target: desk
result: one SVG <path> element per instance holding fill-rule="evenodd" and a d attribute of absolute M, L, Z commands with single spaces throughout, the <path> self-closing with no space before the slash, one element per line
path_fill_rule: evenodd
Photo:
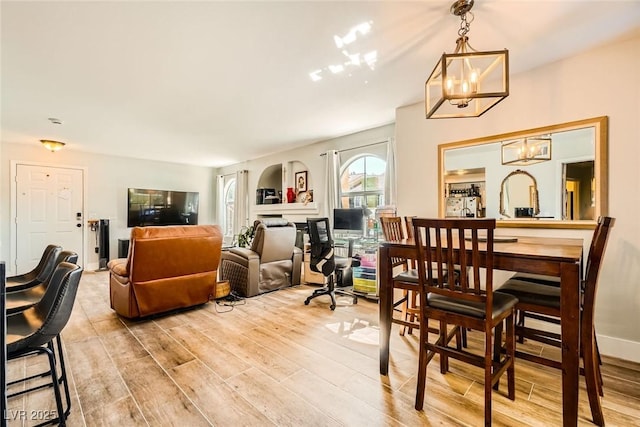
<path fill-rule="evenodd" d="M 561 328 L 562 340 L 562 380 L 563 426 L 577 426 L 578 404 L 580 348 L 580 269 L 583 245 L 583 239 L 564 239 L 525 237 L 519 237 L 517 242 L 494 243 L 494 270 L 501 270 L 557 276 L 561 278 L 561 296 L 562 318 Z M 393 297 L 391 257 L 416 258 L 414 240 L 404 240 L 400 242 L 384 242 L 380 244 L 378 257 L 379 269 L 380 374 L 387 375 L 389 364 L 389 344 L 393 311 Z M 486 246 L 481 244 L 480 251 L 486 251 Z M 481 255 L 481 267 L 485 260 Z"/>

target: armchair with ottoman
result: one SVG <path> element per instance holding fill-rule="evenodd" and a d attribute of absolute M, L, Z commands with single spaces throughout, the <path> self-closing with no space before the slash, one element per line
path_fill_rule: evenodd
<path fill-rule="evenodd" d="M 249 297 L 301 283 L 302 250 L 295 246 L 296 240 L 296 225 L 283 218 L 270 218 L 255 221 L 254 226 L 255 234 L 250 248 L 235 247 L 222 253 L 221 266 L 221 276 L 223 280 L 228 280 L 234 292 L 245 297 Z"/>
<path fill-rule="evenodd" d="M 111 260 L 108 264 L 110 275 L 110 296 L 111 306 L 119 315 L 129 318 L 138 318 L 206 303 L 215 297 L 217 280 L 222 244 L 222 233 L 219 225 L 192 225 L 190 226 L 162 226 L 134 227 L 132 230 L 128 257 Z"/>

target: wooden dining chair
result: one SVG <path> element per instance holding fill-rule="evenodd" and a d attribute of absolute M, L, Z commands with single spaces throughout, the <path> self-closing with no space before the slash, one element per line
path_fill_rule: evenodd
<path fill-rule="evenodd" d="M 415 216 L 405 216 L 404 219 L 405 219 L 405 223 L 406 233 L 407 239 L 413 239 L 413 231 L 414 233 L 412 221 Z"/>
<path fill-rule="evenodd" d="M 402 271 L 393 277 L 393 287 L 402 289 L 402 298 L 398 301 L 394 302 L 394 307 L 400 306 L 401 310 L 401 319 L 394 319 L 394 322 L 401 324 L 400 335 L 404 336 L 407 330 L 412 335 L 413 329 L 419 327 L 418 319 L 419 311 L 417 304 L 417 293 L 418 289 L 417 274 L 413 261 L 403 258 L 396 257 L 391 260 L 392 269 L 399 266 L 402 267 Z M 385 240 L 390 241 L 401 241 L 405 239 L 405 235 L 401 217 L 380 217 L 381 226 Z"/>
<path fill-rule="evenodd" d="M 600 397 L 603 393 L 594 323 L 595 303 L 599 273 L 610 230 L 616 219 L 609 217 L 600 217 L 595 228 L 587 259 L 586 273 L 581 288 L 582 294 L 581 321 L 581 353 L 583 361 L 581 372 L 585 377 L 591 410 L 594 423 L 601 426 L 605 424 L 600 404 Z M 516 275 L 504 283 L 496 292 L 503 293 L 517 297 L 519 301 L 515 309 L 527 312 L 527 316 L 553 323 L 561 323 L 561 305 L 559 284 L 555 285 L 551 282 L 545 283 L 532 281 L 533 276 L 522 276 Z M 516 327 L 516 335 L 561 348 L 562 338 L 560 334 L 532 328 L 519 323 Z M 561 362 L 524 352 L 516 351 L 518 357 L 551 367 L 562 369 Z M 549 280 L 548 276 L 540 276 Z"/>
<path fill-rule="evenodd" d="M 496 219 L 436 219 L 414 218 L 413 221 L 420 289 L 420 337 L 419 364 L 415 408 L 421 411 L 424 402 L 427 366 L 434 354 L 439 354 L 441 373 L 447 373 L 449 357 L 484 368 L 485 426 L 491 426 L 491 408 L 493 386 L 497 384 L 502 374 L 507 371 L 509 399 L 515 400 L 514 358 L 515 354 L 515 307 L 518 299 L 510 295 L 493 293 L 493 242 Z M 484 332 L 484 354 L 478 355 L 458 346 L 454 348 L 449 345 L 448 324 L 454 325 L 454 329 L 466 328 Z M 504 321 L 507 325 L 503 356 L 502 334 L 495 336 L 500 342 L 495 353 L 492 343 L 494 329 Z M 428 340 L 429 330 L 426 326 L 431 318 L 440 323 L 438 339 L 433 343 Z M 481 288 L 480 245 L 486 245 L 484 276 L 485 287 Z M 457 275 L 448 275 L 445 271 L 454 271 L 455 264 L 461 266 Z M 486 239 L 486 243 L 481 243 L 480 234 Z"/>

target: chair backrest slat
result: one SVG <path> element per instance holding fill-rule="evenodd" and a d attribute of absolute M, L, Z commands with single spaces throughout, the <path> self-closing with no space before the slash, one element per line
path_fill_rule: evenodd
<path fill-rule="evenodd" d="M 401 241 L 405 239 L 405 235 L 402 226 L 402 217 L 380 217 L 380 221 L 383 234 L 386 241 Z M 400 265 L 405 265 L 406 267 L 407 260 L 403 258 L 393 257 L 391 260 L 393 267 Z"/>
<path fill-rule="evenodd" d="M 413 239 L 414 237 L 414 233 L 412 221 L 415 216 L 405 216 L 404 219 L 405 219 L 406 235 L 407 239 Z"/>

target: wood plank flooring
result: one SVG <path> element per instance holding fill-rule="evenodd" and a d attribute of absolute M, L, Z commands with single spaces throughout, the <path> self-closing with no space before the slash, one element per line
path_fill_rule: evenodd
<path fill-rule="evenodd" d="M 429 366 L 424 412 L 414 411 L 417 359 L 417 333 L 401 337 L 395 324 L 392 333 L 389 377 L 378 375 L 378 304 L 362 299 L 354 306 L 349 298 L 339 298 L 336 310 L 330 311 L 327 297 L 316 298 L 306 307 L 302 301 L 316 288 L 303 285 L 245 300 L 245 304 L 231 307 L 210 303 L 195 309 L 142 321 L 132 321 L 118 317 L 109 307 L 108 272 L 84 272 L 72 317 L 63 334 L 73 406 L 67 424 L 71 426 L 379 426 L 458 425 L 475 426 L 483 424 L 483 371 L 451 360 L 450 372 L 441 376 L 437 360 Z M 516 402 L 505 398 L 506 378 L 493 399 L 493 419 L 496 426 L 537 426 L 562 425 L 560 371 L 516 360 Z M 605 384 L 603 401 L 605 420 L 609 426 L 640 425 L 640 365 L 605 356 L 603 370 Z M 51 388 L 9 400 L 9 426 L 31 426 L 42 420 L 32 419 L 56 409 Z M 12 361 L 7 367 L 10 380 L 47 365 L 44 357 Z M 579 425 L 592 425 L 584 383 L 581 379 Z M 559 357 L 559 350 L 526 343 L 527 350 Z M 469 335 L 470 346 L 481 347 L 482 337 L 472 331 Z"/>

